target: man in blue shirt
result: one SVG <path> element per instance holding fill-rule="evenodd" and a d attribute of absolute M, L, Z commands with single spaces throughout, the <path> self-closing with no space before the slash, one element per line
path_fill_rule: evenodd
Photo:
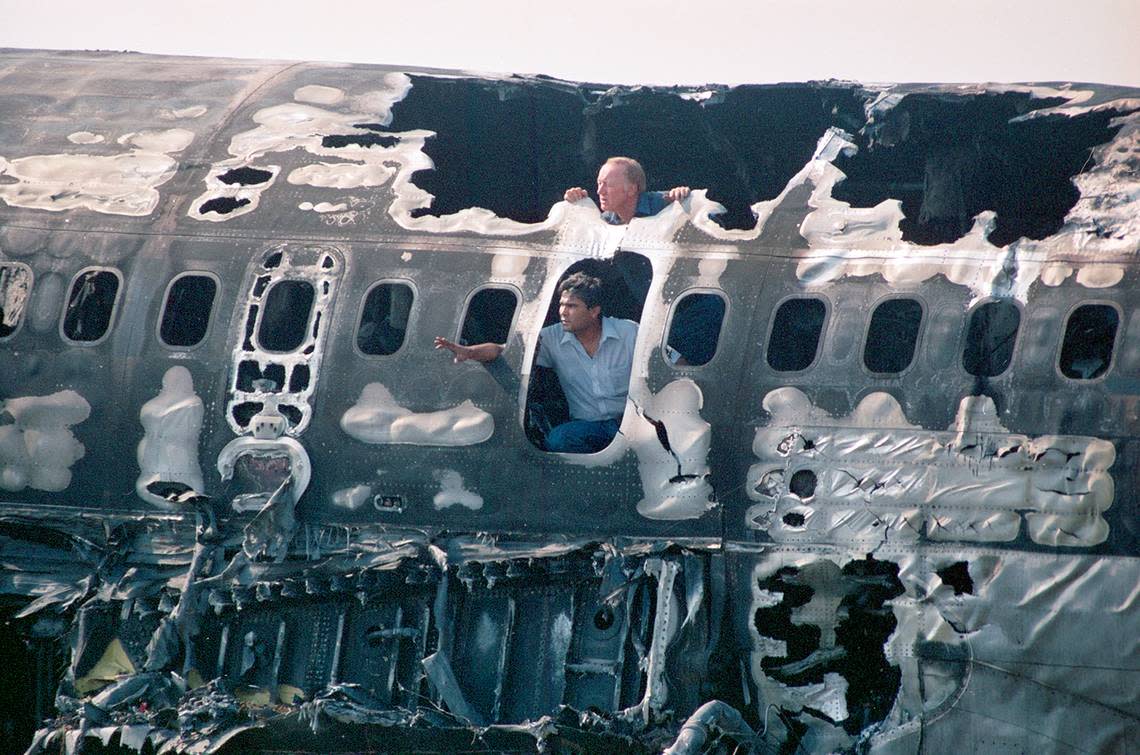
<path fill-rule="evenodd" d="M 689 195 L 690 189 L 686 186 L 676 187 L 666 192 L 646 192 L 647 183 L 644 170 L 636 160 L 626 157 L 611 157 L 603 165 L 598 174 L 597 189 L 603 220 L 613 225 L 627 224 L 633 218 L 655 215 L 672 202 L 681 200 Z M 579 187 L 567 189 L 564 195 L 565 201 L 573 203 L 588 196 L 587 190 Z"/>
<path fill-rule="evenodd" d="M 559 322 L 541 329 L 536 365 L 554 369 L 567 400 L 571 420 L 553 428 L 546 437 L 545 446 L 548 451 L 576 453 L 592 453 L 605 449 L 616 435 L 624 412 L 638 327 L 634 321 L 601 316 L 601 280 L 582 273 L 574 273 L 560 285 Z M 452 350 L 456 363 L 471 359 L 489 363 L 501 354 L 504 347 L 498 344 L 461 345 L 437 336 L 434 348 Z"/>

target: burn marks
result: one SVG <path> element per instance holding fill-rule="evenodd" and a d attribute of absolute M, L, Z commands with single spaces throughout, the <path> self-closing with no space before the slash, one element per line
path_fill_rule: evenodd
<path fill-rule="evenodd" d="M 218 180 L 222 183 L 228 185 L 240 185 L 244 186 L 262 184 L 268 182 L 273 176 L 274 172 L 245 166 L 231 169 L 218 176 Z"/>
<path fill-rule="evenodd" d="M 786 704 L 801 696 L 801 719 L 817 718 L 840 727 L 850 736 L 884 720 L 893 705 L 901 684 L 901 669 L 888 661 L 883 648 L 898 625 L 889 601 L 904 594 L 897 564 L 868 557 L 850 561 L 840 567 L 829 561 L 816 561 L 803 566 L 785 566 L 759 581 L 760 594 L 766 598 L 754 614 L 754 626 L 759 636 L 769 641 L 758 664 L 765 676 L 784 687 L 777 701 Z M 816 694 L 811 688 L 843 690 L 842 697 Z"/>
<path fill-rule="evenodd" d="M 373 133 L 363 134 L 328 135 L 322 138 L 321 147 L 337 149 L 353 146 L 364 148 L 376 146 L 387 148 L 392 147 L 399 143 L 399 138 L 394 136 L 384 136 Z"/>
<path fill-rule="evenodd" d="M 443 216 L 471 207 L 485 207 L 497 215 L 526 223 L 542 222 L 568 186 L 593 187 L 598 166 L 610 155 L 625 154 L 640 159 L 647 171 L 651 190 L 683 185 L 709 188 L 709 196 L 728 209 L 718 220 L 725 228 L 751 228 L 756 222 L 749 208 L 756 201 L 774 198 L 811 157 L 820 136 L 831 126 L 855 130 L 863 125 L 863 97 L 854 87 L 783 87 L 748 86 L 719 90 L 706 100 L 686 99 L 675 89 L 625 88 L 600 89 L 556 82 L 453 79 L 414 77 L 412 90 L 393 108 L 393 131 L 424 129 L 435 133 L 423 146 L 435 169 L 414 174 L 413 183 L 435 196 L 430 205 L 412 214 Z"/>
<path fill-rule="evenodd" d="M 969 233 L 977 214 L 988 210 L 996 212 L 996 221 L 988 241 L 999 247 L 1021 238 L 1042 239 L 1056 233 L 1081 194 L 1071 180 L 1089 166 L 1091 149 L 1112 139 L 1118 129 L 1108 124 L 1119 113 L 1110 110 L 1069 116 L 1059 115 L 1022 119 L 1029 112 L 1061 103 L 1062 99 L 1036 99 L 1022 92 L 963 96 L 944 94 L 909 94 L 853 137 L 859 152 L 838 157 L 834 163 L 848 178 L 834 188 L 833 197 L 867 209 L 887 199 L 900 199 L 904 216 L 899 224 L 903 240 L 925 245 L 950 243 Z"/>

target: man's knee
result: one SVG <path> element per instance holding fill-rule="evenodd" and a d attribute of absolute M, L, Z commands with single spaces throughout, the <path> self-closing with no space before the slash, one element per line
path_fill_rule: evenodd
<path fill-rule="evenodd" d="M 613 440 L 619 424 L 614 420 L 594 421 L 573 420 L 555 427 L 547 436 L 545 445 L 547 451 L 569 453 L 593 453 L 604 449 Z"/>

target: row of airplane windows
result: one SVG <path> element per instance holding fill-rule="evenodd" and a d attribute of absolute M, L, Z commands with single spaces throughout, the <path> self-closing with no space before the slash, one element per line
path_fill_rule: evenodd
<path fill-rule="evenodd" d="M 802 372 L 816 361 L 828 311 L 822 298 L 804 296 L 788 298 L 777 307 L 769 331 L 765 361 L 776 372 Z M 864 340 L 863 363 L 870 372 L 883 375 L 902 373 L 913 361 L 924 311 L 916 299 L 900 297 L 884 300 L 873 309 Z M 1076 381 L 1102 377 L 1110 367 L 1120 313 L 1111 305 L 1094 303 L 1078 306 L 1067 319 L 1059 360 L 1061 374 Z M 665 350 L 667 361 L 678 366 L 701 366 L 714 358 L 727 305 L 721 293 L 701 291 L 682 294 L 671 315 Z M 74 277 L 60 323 L 62 338 L 76 344 L 91 344 L 104 339 L 113 321 L 121 286 L 121 273 L 111 268 L 86 268 Z M 994 378 L 1009 369 L 1021 320 L 1020 308 L 1008 300 L 991 300 L 976 307 L 971 314 L 962 355 L 962 367 L 971 375 Z M 177 275 L 168 285 L 157 334 L 161 342 L 171 348 L 192 348 L 205 339 L 219 283 L 212 274 L 194 272 Z M 368 289 L 357 318 L 355 344 L 361 355 L 390 356 L 403 345 L 415 295 L 411 284 L 382 280 Z M 312 284 L 304 280 L 279 280 L 267 293 L 257 332 L 259 346 L 269 352 L 286 353 L 297 349 L 304 338 L 315 294 Z M 486 286 L 469 297 L 460 337 L 464 343 L 506 342 L 518 303 L 514 290 Z M 25 264 L 0 264 L 0 340 L 11 338 L 20 327 L 31 291 L 32 272 Z"/>

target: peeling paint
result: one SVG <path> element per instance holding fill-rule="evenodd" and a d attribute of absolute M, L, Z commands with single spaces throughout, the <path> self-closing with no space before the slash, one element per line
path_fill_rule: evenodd
<path fill-rule="evenodd" d="M 68 135 L 67 140 L 76 144 L 95 144 L 105 142 L 105 136 L 86 131 L 79 131 Z"/>
<path fill-rule="evenodd" d="M 417 413 L 398 404 L 389 389 L 381 383 L 376 382 L 365 385 L 356 403 L 342 414 L 340 423 L 343 430 L 354 439 L 371 444 L 400 444 L 454 446 L 474 445 L 490 438 L 494 431 L 494 419 L 490 414 L 478 408 L 469 400 L 449 409 L 438 411 Z"/>
<path fill-rule="evenodd" d="M 433 496 L 433 506 L 438 510 L 454 506 L 460 506 L 474 511 L 483 508 L 483 497 L 465 488 L 463 478 L 456 470 L 435 470 L 432 475 L 434 480 L 440 484 L 440 490 Z"/>
<path fill-rule="evenodd" d="M 173 366 L 165 372 L 160 393 L 144 404 L 140 411 L 140 420 L 145 434 L 138 446 L 137 455 L 140 472 L 135 485 L 137 496 L 161 508 L 177 509 L 177 503 L 148 489 L 149 485 L 174 483 L 199 492 L 206 490 L 198 456 L 199 439 L 203 421 L 204 405 L 195 392 L 191 374 L 184 366 Z"/>
<path fill-rule="evenodd" d="M 92 411 L 89 403 L 75 391 L 65 390 L 50 395 L 17 397 L 0 402 L 0 412 L 11 416 L 12 423 L 0 425 L 0 490 L 19 491 L 29 487 L 34 489 L 55 492 L 66 490 L 71 484 L 71 466 L 85 455 L 85 448 L 69 428 L 86 420 Z"/>
<path fill-rule="evenodd" d="M 354 511 L 359 509 L 367 503 L 372 497 L 372 488 L 368 485 L 359 485 L 339 490 L 333 493 L 331 500 L 333 505 L 339 508 Z"/>
<path fill-rule="evenodd" d="M 821 540 L 838 543 L 853 541 L 915 541 L 925 523 L 927 536 L 934 540 L 1009 541 L 1017 537 L 1024 514 L 1029 537 L 1038 544 L 1088 547 L 1104 541 L 1109 531 L 1102 513 L 1112 505 L 1115 484 L 1108 470 L 1116 459 L 1113 443 L 1089 437 L 1050 435 L 1033 438 L 1008 432 L 999 422 L 992 398 L 972 396 L 962 399 L 955 422 L 945 431 L 928 431 L 908 422 L 898 402 L 887 393 L 869 393 L 847 417 L 832 417 L 814 405 L 800 390 L 788 387 L 768 393 L 763 403 L 773 420 L 757 430 L 752 450 L 761 461 L 749 468 L 746 485 L 750 499 L 762 502 L 750 508 L 746 520 L 778 541 Z M 797 470 L 805 470 L 814 480 L 809 497 L 797 496 L 792 481 Z"/>
<path fill-rule="evenodd" d="M 636 411 L 641 422 L 630 422 L 631 428 L 627 435 L 630 444 L 637 455 L 644 497 L 637 503 L 637 510 L 644 517 L 657 520 L 672 520 L 698 518 L 716 505 L 709 479 L 708 455 L 711 439 L 711 425 L 700 416 L 703 399 L 699 386 L 689 379 L 672 381 Z"/>

